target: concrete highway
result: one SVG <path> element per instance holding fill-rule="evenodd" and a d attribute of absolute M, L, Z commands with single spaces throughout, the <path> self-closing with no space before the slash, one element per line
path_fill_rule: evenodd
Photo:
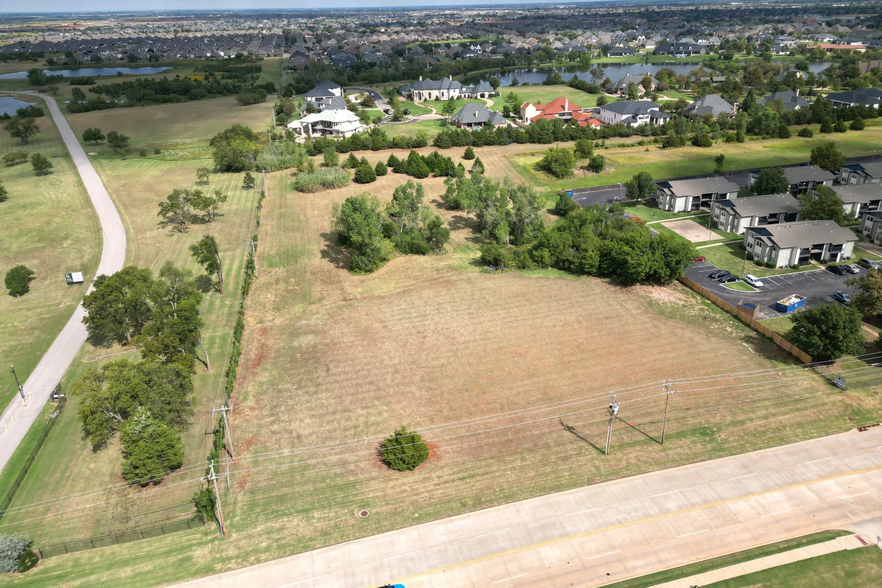
<path fill-rule="evenodd" d="M 248 586 L 306 588 L 369 588 L 397 582 L 409 588 L 597 586 L 728 553 L 826 529 L 852 529 L 874 544 L 882 534 L 882 426 L 853 432 L 632 477 L 527 500 L 448 519 L 432 522 L 182 584 L 190 588 L 224 588 Z"/>
<path fill-rule="evenodd" d="M 82 322 L 85 312 L 81 303 L 35 368 L 23 384 L 25 403 L 18 394 L 0 416 L 0 471 L 4 467 L 48 400 L 53 389 L 63 376 L 87 338 L 87 329 Z M 78 171 L 98 216 L 103 234 L 103 249 L 96 275 L 115 273 L 124 266 L 126 247 L 126 236 L 122 221 L 105 187 L 54 99 L 38 94 L 24 92 L 20 94 L 40 97 L 44 100 Z"/>

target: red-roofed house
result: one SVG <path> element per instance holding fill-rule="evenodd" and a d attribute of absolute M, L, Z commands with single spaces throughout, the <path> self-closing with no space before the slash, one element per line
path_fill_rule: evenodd
<path fill-rule="evenodd" d="M 552 120 L 556 118 L 565 122 L 574 121 L 580 126 L 600 127 L 601 123 L 592 117 L 590 114 L 584 113 L 580 107 L 574 103 L 570 102 L 567 98 L 562 97 L 554 100 L 546 104 L 540 104 L 534 105 L 528 102 L 524 103 L 521 107 L 520 112 L 520 117 L 523 122 L 529 124 L 541 118 Z"/>

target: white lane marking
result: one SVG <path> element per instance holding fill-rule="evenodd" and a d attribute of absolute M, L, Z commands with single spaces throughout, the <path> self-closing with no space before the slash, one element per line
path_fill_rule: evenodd
<path fill-rule="evenodd" d="M 589 560 L 594 559 L 611 555 L 622 552 L 620 551 L 622 550 L 618 550 L 610 552 L 586 558 L 584 559 Z"/>
<path fill-rule="evenodd" d="M 746 475 L 730 478 L 730 480 L 737 480 L 750 477 L 757 476 L 758 476 L 758 473 L 754 473 Z"/>
<path fill-rule="evenodd" d="M 526 573 L 522 574 L 503 579 L 492 582 L 492 584 L 495 584 L 508 581 L 514 579 L 529 575 L 529 573 Z"/>
<path fill-rule="evenodd" d="M 832 459 L 833 459 L 833 456 L 829 456 L 827 457 L 818 459 L 804 462 L 805 464 L 809 464 L 827 460 Z"/>
<path fill-rule="evenodd" d="M 474 537 L 471 538 L 474 539 L 495 534 L 504 532 L 510 530 L 510 528 L 506 528 L 506 529 L 499 530 L 482 534 Z"/>
<path fill-rule="evenodd" d="M 564 515 L 562 516 L 572 516 L 574 515 L 592 511 L 599 510 L 599 508 L 593 508 L 589 509 L 578 511 Z"/>
<path fill-rule="evenodd" d="M 318 579 L 318 578 L 322 577 L 320 574 L 319 576 L 315 576 L 310 578 L 300 580 L 284 584 L 279 588 L 284 588 L 288 586 L 291 586 L 312 580 Z"/>
<path fill-rule="evenodd" d="M 705 529 L 703 530 L 697 531 L 677 536 L 677 538 L 681 538 L 686 537 L 697 534 L 703 533 L 709 531 L 709 529 Z"/>
<path fill-rule="evenodd" d="M 761 516 L 761 518 L 765 518 L 778 515 L 781 514 L 787 513 L 792 511 L 794 509 L 789 509 L 781 511 L 764 515 Z"/>
<path fill-rule="evenodd" d="M 652 498 L 669 494 L 681 491 L 679 490 L 673 490 L 667 492 L 656 494 L 650 496 L 647 498 Z"/>
<path fill-rule="evenodd" d="M 865 492 L 853 495 L 842 497 L 842 499 L 847 499 L 865 495 L 871 494 L 871 491 L 866 491 L 868 492 Z"/>

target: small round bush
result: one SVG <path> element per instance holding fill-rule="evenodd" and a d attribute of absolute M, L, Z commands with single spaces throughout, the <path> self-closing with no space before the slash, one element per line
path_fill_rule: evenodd
<path fill-rule="evenodd" d="M 375 173 L 377 177 L 381 177 L 387 175 L 388 171 L 386 165 L 384 165 L 382 161 L 378 161 L 374 169 Z"/>
<path fill-rule="evenodd" d="M 365 184 L 374 182 L 377 178 L 375 171 L 369 164 L 360 164 L 356 169 L 354 174 L 353 181 L 359 184 Z"/>
<path fill-rule="evenodd" d="M 850 130 L 859 131 L 864 130 L 865 126 L 866 126 L 864 120 L 860 117 L 853 120 L 850 126 Z"/>
<path fill-rule="evenodd" d="M 418 433 L 409 431 L 403 426 L 381 443 L 379 451 L 382 461 L 390 468 L 399 471 L 412 471 L 427 459 L 429 454 L 428 446 L 423 442 L 421 437 Z"/>
<path fill-rule="evenodd" d="M 28 284 L 35 272 L 24 265 L 17 265 L 8 271 L 5 276 L 5 285 L 12 296 L 17 297 L 27 293 L 29 289 Z"/>
<path fill-rule="evenodd" d="M 30 544 L 30 539 L 23 535 L 16 533 L 0 535 L 0 572 L 13 573 L 19 569 L 20 561 L 21 556 L 26 552 Z"/>
<path fill-rule="evenodd" d="M 812 128 L 808 127 L 804 127 L 798 132 L 798 136 L 806 138 L 812 138 L 814 135 L 814 131 Z"/>
<path fill-rule="evenodd" d="M 476 156 L 472 147 L 468 146 L 470 147 L 467 147 L 464 153 L 463 158 L 465 160 L 474 160 Z"/>

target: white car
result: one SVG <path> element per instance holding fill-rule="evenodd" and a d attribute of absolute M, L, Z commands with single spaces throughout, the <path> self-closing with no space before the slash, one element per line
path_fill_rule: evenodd
<path fill-rule="evenodd" d="M 748 284 L 754 287 L 762 287 L 763 283 L 760 279 L 750 274 L 745 274 L 744 281 Z"/>

